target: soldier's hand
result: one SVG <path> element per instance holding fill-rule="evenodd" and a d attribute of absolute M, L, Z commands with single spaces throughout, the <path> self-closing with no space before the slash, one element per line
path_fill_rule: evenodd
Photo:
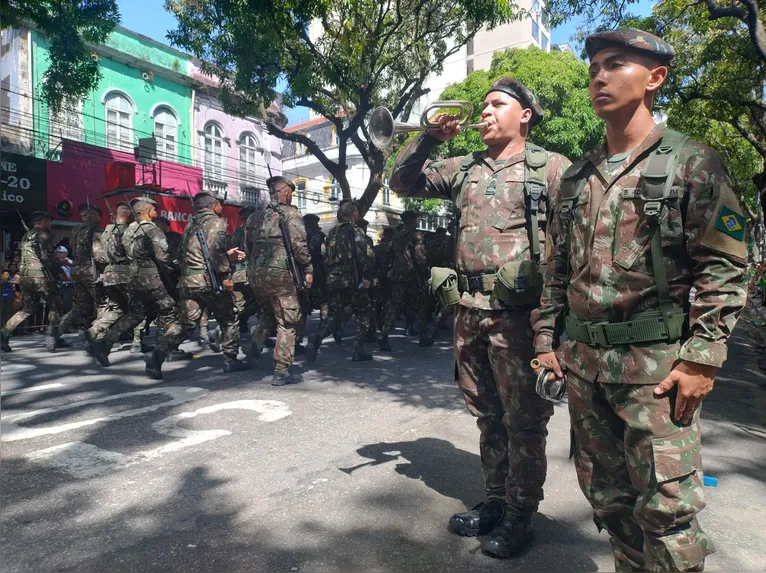
<path fill-rule="evenodd" d="M 223 282 L 223 286 L 225 290 L 230 291 L 230 292 L 234 290 L 234 284 L 233 279 L 224 279 Z"/>
<path fill-rule="evenodd" d="M 681 361 L 670 373 L 654 390 L 655 396 L 661 396 L 669 392 L 672 388 L 677 386 L 675 409 L 673 416 L 675 420 L 687 425 L 691 420 L 695 411 L 700 405 L 702 401 L 712 390 L 714 385 L 715 367 L 691 362 Z"/>
<path fill-rule="evenodd" d="M 246 253 L 242 251 L 237 248 L 233 248 L 229 250 L 228 249 L 227 254 L 230 260 L 237 261 L 241 261 L 246 257 Z"/>
<path fill-rule="evenodd" d="M 363 282 L 363 286 L 366 290 L 367 289 L 370 287 L 371 283 L 369 279 L 364 279 Z"/>
<path fill-rule="evenodd" d="M 313 283 L 313 274 L 309 273 L 308 272 L 305 276 L 306 282 L 308 287 L 311 288 L 311 287 Z"/>
<path fill-rule="evenodd" d="M 564 377 L 563 371 L 554 352 L 549 352 L 547 353 L 538 354 L 537 359 L 540 363 L 540 367 L 535 369 L 534 371 L 536 375 L 543 369 L 551 371 L 548 377 L 549 382 L 556 379 L 560 379 Z"/>
<path fill-rule="evenodd" d="M 440 129 L 428 130 L 425 132 L 429 135 L 442 142 L 448 141 L 456 136 L 461 132 L 460 119 L 456 114 L 440 113 L 431 118 L 431 121 L 439 124 Z"/>

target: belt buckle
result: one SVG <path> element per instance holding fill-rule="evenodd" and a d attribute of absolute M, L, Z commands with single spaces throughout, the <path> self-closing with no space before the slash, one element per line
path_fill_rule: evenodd
<path fill-rule="evenodd" d="M 586 326 L 589 340 L 589 345 L 599 347 L 607 347 L 606 333 L 603 327 L 607 322 L 600 322 L 598 323 L 593 323 Z"/>
<path fill-rule="evenodd" d="M 471 292 L 483 292 L 482 274 L 477 276 L 468 276 L 468 290 Z"/>

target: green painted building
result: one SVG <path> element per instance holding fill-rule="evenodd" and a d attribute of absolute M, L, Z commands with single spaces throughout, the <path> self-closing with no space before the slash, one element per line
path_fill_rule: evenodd
<path fill-rule="evenodd" d="M 165 160 L 185 164 L 192 164 L 195 135 L 193 131 L 193 85 L 191 56 L 118 26 L 104 45 L 92 46 L 92 56 L 99 61 L 102 77 L 98 87 L 84 102 L 65 102 L 65 108 L 56 117 L 52 117 L 40 94 L 40 87 L 48 65 L 48 41 L 39 32 L 31 31 L 31 76 L 33 100 L 34 142 L 34 155 L 56 160 L 59 156 L 62 137 L 101 147 L 132 153 L 140 138 L 156 137 L 158 156 Z"/>

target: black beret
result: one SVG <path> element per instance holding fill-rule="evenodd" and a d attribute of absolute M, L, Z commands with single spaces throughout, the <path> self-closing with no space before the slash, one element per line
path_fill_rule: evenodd
<path fill-rule="evenodd" d="M 161 216 L 156 218 L 155 218 L 154 222 L 157 223 L 161 223 L 165 224 L 169 226 L 170 224 L 169 218 Z"/>
<path fill-rule="evenodd" d="M 409 210 L 405 210 L 407 211 L 402 212 L 400 216 L 402 221 L 406 223 L 407 222 L 411 220 L 415 220 L 419 217 L 418 216 L 416 212 Z"/>
<path fill-rule="evenodd" d="M 544 111 L 538 102 L 534 94 L 520 82 L 514 78 L 507 76 L 495 80 L 485 96 L 492 92 L 499 91 L 505 93 L 520 102 L 523 107 L 531 109 L 532 113 L 532 118 L 530 122 L 530 127 L 537 125 L 543 118 Z"/>
<path fill-rule="evenodd" d="M 218 197 L 214 194 L 207 192 L 203 191 L 196 194 L 193 199 L 195 208 L 198 209 L 205 209 L 213 205 L 216 201 L 220 201 Z"/>
<path fill-rule="evenodd" d="M 319 222 L 320 220 L 319 216 L 315 214 L 311 213 L 309 213 L 305 215 L 304 214 L 303 219 L 304 223 L 313 222 Z"/>
<path fill-rule="evenodd" d="M 32 213 L 31 220 L 33 223 L 44 220 L 52 220 L 53 218 L 49 212 L 43 211 L 35 211 Z"/>

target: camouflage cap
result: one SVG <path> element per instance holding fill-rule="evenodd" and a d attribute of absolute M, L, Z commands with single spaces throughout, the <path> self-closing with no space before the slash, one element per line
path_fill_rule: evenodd
<path fill-rule="evenodd" d="M 43 211 L 34 211 L 31 216 L 31 220 L 33 224 L 39 221 L 48 220 L 52 220 L 53 218 L 49 212 Z"/>
<path fill-rule="evenodd" d="M 220 201 L 216 195 L 208 192 L 203 191 L 194 195 L 193 200 L 195 209 L 205 209 L 211 207 L 216 201 Z"/>
<path fill-rule="evenodd" d="M 505 76 L 494 81 L 485 95 L 485 97 L 491 93 L 497 91 L 503 92 L 517 100 L 523 107 L 531 109 L 532 113 L 532 118 L 530 122 L 530 127 L 533 127 L 542 121 L 544 110 L 538 102 L 534 94 L 525 86 L 513 77 Z"/>
<path fill-rule="evenodd" d="M 266 179 L 266 185 L 270 188 L 280 183 L 289 186 L 294 193 L 296 188 L 294 183 L 288 179 L 282 176 L 274 176 Z"/>
<path fill-rule="evenodd" d="M 130 204 L 136 214 L 139 214 L 145 210 L 149 207 L 158 207 L 157 202 L 147 197 L 142 196 L 130 200 Z"/>
<path fill-rule="evenodd" d="M 665 63 L 669 63 L 675 55 L 673 48 L 663 39 L 649 32 L 633 28 L 621 28 L 596 33 L 587 37 L 585 43 L 585 50 L 590 60 L 600 51 L 608 47 L 614 47 L 625 48 L 652 56 Z"/>

